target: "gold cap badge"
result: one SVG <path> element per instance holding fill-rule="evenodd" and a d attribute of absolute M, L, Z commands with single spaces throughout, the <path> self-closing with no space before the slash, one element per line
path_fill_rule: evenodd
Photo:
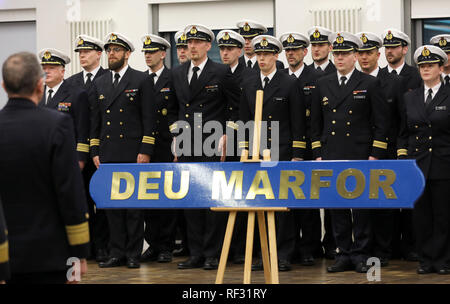
<path fill-rule="evenodd" d="M 336 41 L 338 44 L 342 44 L 344 41 L 344 37 L 343 37 L 338 33 L 336 40 Z"/>
<path fill-rule="evenodd" d="M 186 41 L 186 36 L 187 35 L 183 34 L 180 36 L 180 40 L 182 41 Z"/>
<path fill-rule="evenodd" d="M 45 60 L 46 59 L 47 60 L 51 58 L 51 53 L 47 51 L 46 51 L 43 56 Z"/>
<path fill-rule="evenodd" d="M 229 40 L 230 38 L 230 36 L 228 32 L 226 32 L 223 37 L 222 39 L 225 40 Z"/>
<path fill-rule="evenodd" d="M 267 42 L 266 38 L 263 38 L 260 44 L 262 47 L 267 47 L 268 45 L 268 40 Z"/>
<path fill-rule="evenodd" d="M 430 52 L 425 46 L 422 52 L 422 54 L 425 58 L 426 57 L 430 55 Z"/>
<path fill-rule="evenodd" d="M 194 26 L 193 26 L 190 31 L 190 34 L 195 35 L 198 31 L 196 27 Z"/>
<path fill-rule="evenodd" d="M 246 22 L 243 28 L 244 31 L 248 32 L 252 29 L 251 28 L 247 22 Z"/>
<path fill-rule="evenodd" d="M 441 37 L 439 41 L 439 46 L 441 47 L 445 47 L 447 44 L 447 40 L 443 37 Z"/>
<path fill-rule="evenodd" d="M 392 40 L 393 39 L 393 35 L 392 35 L 391 31 L 388 31 L 387 35 L 386 36 L 387 41 L 388 40 Z"/>
<path fill-rule="evenodd" d="M 81 38 L 78 42 L 78 44 L 79 46 L 83 44 L 84 44 L 84 40 L 82 39 Z"/>
<path fill-rule="evenodd" d="M 110 41 L 116 41 L 117 40 L 117 36 L 115 34 L 111 34 L 110 39 Z"/>
<path fill-rule="evenodd" d="M 366 34 L 362 34 L 361 39 L 364 44 L 365 44 L 368 42 L 368 38 L 364 35 Z"/>
<path fill-rule="evenodd" d="M 291 33 L 287 39 L 288 44 L 289 43 L 293 43 L 295 40 L 295 39 L 292 35 Z"/>
<path fill-rule="evenodd" d="M 321 35 L 318 29 L 316 28 L 315 32 L 313 33 L 313 37 L 316 39 L 318 39 Z"/>
<path fill-rule="evenodd" d="M 151 38 L 148 36 L 147 36 L 144 43 L 146 45 L 150 45 L 152 42 Z"/>

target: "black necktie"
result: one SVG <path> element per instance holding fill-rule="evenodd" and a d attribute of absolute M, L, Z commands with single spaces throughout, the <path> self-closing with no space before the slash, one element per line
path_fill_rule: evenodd
<path fill-rule="evenodd" d="M 266 89 L 269 83 L 270 79 L 267 77 L 265 77 L 264 80 L 264 91 Z"/>
<path fill-rule="evenodd" d="M 446 76 L 445 76 L 444 80 L 445 80 L 444 84 L 446 85 L 450 85 L 450 76 L 448 75 Z"/>
<path fill-rule="evenodd" d="M 92 73 L 88 73 L 86 74 L 87 78 L 85 85 L 85 86 L 89 88 L 92 84 L 92 79 L 91 79 L 93 75 Z"/>
<path fill-rule="evenodd" d="M 432 95 L 433 91 L 431 88 L 428 90 L 428 95 L 425 102 L 427 106 L 431 101 L 432 101 L 433 97 Z"/>
<path fill-rule="evenodd" d="M 398 74 L 396 70 L 392 70 L 391 74 L 397 76 Z"/>
<path fill-rule="evenodd" d="M 153 88 L 155 84 L 155 81 L 156 73 L 152 73 L 150 74 L 151 82 L 151 87 Z"/>
<path fill-rule="evenodd" d="M 247 62 L 247 67 L 252 68 L 252 62 L 253 61 L 249 60 Z"/>
<path fill-rule="evenodd" d="M 120 75 L 119 73 L 115 73 L 114 78 L 113 87 L 116 88 L 118 86 L 119 82 Z"/>
<path fill-rule="evenodd" d="M 323 71 L 319 65 L 316 70 L 319 72 L 323 72 Z"/>
<path fill-rule="evenodd" d="M 341 76 L 340 81 L 341 79 L 340 88 L 343 88 L 345 85 L 345 81 L 348 79 L 344 76 Z"/>
<path fill-rule="evenodd" d="M 193 67 L 193 73 L 190 84 L 190 88 L 192 89 L 195 85 L 198 79 L 198 77 L 197 72 L 201 69 L 198 67 Z"/>
<path fill-rule="evenodd" d="M 52 100 L 52 95 L 54 91 L 51 89 L 48 91 L 48 96 L 47 98 L 46 105 L 50 104 L 50 103 Z"/>

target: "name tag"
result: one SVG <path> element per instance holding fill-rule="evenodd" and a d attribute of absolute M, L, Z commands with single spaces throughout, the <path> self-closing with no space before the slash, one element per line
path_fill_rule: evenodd
<path fill-rule="evenodd" d="M 163 88 L 159 91 L 162 93 L 170 92 L 172 90 L 169 88 Z"/>
<path fill-rule="evenodd" d="M 311 90 L 316 88 L 314 87 L 316 86 L 305 86 L 304 88 L 303 86 L 303 91 L 304 95 L 309 95 L 311 94 Z"/>
<path fill-rule="evenodd" d="M 445 106 L 436 106 L 435 109 L 437 111 L 446 111 L 447 109 L 447 107 Z"/>
<path fill-rule="evenodd" d="M 64 103 L 59 103 L 58 106 L 58 111 L 61 111 L 66 112 L 70 110 L 71 104 L 72 103 L 62 102 Z"/>
<path fill-rule="evenodd" d="M 366 98 L 366 96 L 367 90 L 355 90 L 354 92 L 353 90 L 353 95 L 354 99 L 357 99 L 362 100 Z"/>
<path fill-rule="evenodd" d="M 277 102 L 282 102 L 286 101 L 286 98 L 282 97 L 274 97 L 274 101 Z"/>

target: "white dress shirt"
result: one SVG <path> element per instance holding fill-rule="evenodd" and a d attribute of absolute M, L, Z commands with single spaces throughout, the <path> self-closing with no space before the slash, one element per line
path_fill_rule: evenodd
<path fill-rule="evenodd" d="M 403 62 L 403 64 L 397 68 L 395 69 L 398 75 L 400 75 L 401 72 L 405 64 L 405 62 Z M 390 74 L 394 69 L 389 65 L 388 64 L 388 70 Z"/>
<path fill-rule="evenodd" d="M 200 76 L 208 60 L 208 56 L 202 63 L 197 66 L 200 69 L 197 72 L 197 79 L 201 77 Z M 192 61 L 191 62 L 190 67 L 188 71 L 188 81 L 190 84 L 193 74 L 193 69 L 194 65 Z"/>
<path fill-rule="evenodd" d="M 100 65 L 92 71 L 90 72 L 85 71 L 87 70 L 83 70 L 83 75 L 84 83 L 86 83 L 88 79 L 87 74 L 90 73 L 92 74 L 91 81 L 93 81 L 101 66 Z"/>
<path fill-rule="evenodd" d="M 62 81 L 58 84 L 52 88 L 51 88 L 47 86 L 46 87 L 45 104 L 47 104 L 47 100 L 49 95 L 49 91 L 50 89 L 53 90 L 52 95 L 52 99 L 55 96 L 58 90 L 64 81 L 64 80 Z"/>
<path fill-rule="evenodd" d="M 438 91 L 442 83 L 440 81 L 437 85 L 430 89 L 432 89 L 432 99 L 434 98 Z M 424 84 L 424 97 L 425 97 L 424 101 L 426 102 L 428 95 L 428 90 L 431 88 L 429 87 L 428 86 Z"/>
<path fill-rule="evenodd" d="M 351 77 L 355 69 L 354 67 L 351 72 L 345 75 L 340 74 L 339 70 L 338 72 L 337 70 L 337 74 L 339 86 L 341 83 L 341 77 L 345 76 L 346 77 L 345 84 L 346 85 Z"/>
<path fill-rule="evenodd" d="M 122 70 L 118 72 L 120 76 L 119 80 L 119 84 L 120 82 L 127 70 L 129 66 L 127 64 Z M 114 84 L 115 76 L 116 72 L 114 71 L 112 71 L 112 80 Z"/>
<path fill-rule="evenodd" d="M 300 69 L 299 68 L 296 72 L 292 72 L 290 68 L 289 69 L 289 75 L 295 74 L 294 75 L 297 77 L 295 78 L 299 78 L 301 75 L 304 69 L 305 65 L 304 63 L 303 63 Z"/>
<path fill-rule="evenodd" d="M 267 76 L 269 79 L 269 84 L 270 82 L 274 76 L 277 71 L 276 68 L 272 73 L 266 76 L 261 72 L 260 75 L 262 83 L 262 87 L 264 88 L 265 84 L 264 80 Z"/>
<path fill-rule="evenodd" d="M 156 84 L 163 71 L 165 67 L 163 64 L 162 68 L 161 68 L 157 71 L 156 72 L 152 72 L 151 69 L 148 70 L 150 76 L 152 73 L 155 73 L 156 76 L 153 78 L 154 84 Z"/>

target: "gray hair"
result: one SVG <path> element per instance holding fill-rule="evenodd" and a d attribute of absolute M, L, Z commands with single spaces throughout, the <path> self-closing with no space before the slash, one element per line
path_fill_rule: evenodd
<path fill-rule="evenodd" d="M 28 96 L 32 94 L 35 89 L 38 82 L 44 75 L 42 68 L 35 54 L 27 52 L 20 52 L 9 56 L 3 64 L 2 69 L 3 80 L 6 92 L 9 94 Z"/>

